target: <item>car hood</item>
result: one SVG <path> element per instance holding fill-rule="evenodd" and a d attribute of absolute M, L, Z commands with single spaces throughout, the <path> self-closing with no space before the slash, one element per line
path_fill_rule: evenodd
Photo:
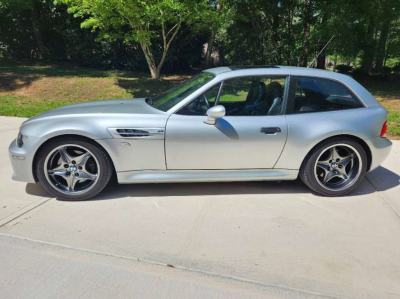
<path fill-rule="evenodd" d="M 129 127 L 160 128 L 164 128 L 169 115 L 168 113 L 158 110 L 147 104 L 143 97 L 138 99 L 106 100 L 71 105 L 51 110 L 31 118 L 24 122 L 20 128 L 20 132 L 27 136 L 31 136 L 37 138 L 49 138 L 60 135 L 71 134 L 85 136 L 94 139 L 101 139 L 112 138 L 107 128 Z"/>
<path fill-rule="evenodd" d="M 154 108 L 145 102 L 145 98 L 139 98 L 137 99 L 106 100 L 105 100 L 76 104 L 66 106 L 47 111 L 39 115 L 33 117 L 26 121 L 28 122 L 44 118 L 62 116 L 72 116 L 104 114 L 159 114 L 163 112 Z"/>

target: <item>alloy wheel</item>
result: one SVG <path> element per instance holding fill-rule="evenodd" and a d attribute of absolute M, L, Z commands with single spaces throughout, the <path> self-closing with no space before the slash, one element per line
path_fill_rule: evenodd
<path fill-rule="evenodd" d="M 323 150 L 317 160 L 314 169 L 315 176 L 318 183 L 325 189 L 333 191 L 340 191 L 348 188 L 356 182 L 360 174 L 362 167 L 362 160 L 357 150 L 353 147 L 347 144 L 335 144 Z"/>
<path fill-rule="evenodd" d="M 57 190 L 65 194 L 81 194 L 86 192 L 93 188 L 98 180 L 100 173 L 100 166 L 98 161 L 94 154 L 84 147 L 79 145 L 71 144 L 58 146 L 49 153 L 46 158 L 44 164 L 44 170 L 46 178 L 50 185 Z"/>

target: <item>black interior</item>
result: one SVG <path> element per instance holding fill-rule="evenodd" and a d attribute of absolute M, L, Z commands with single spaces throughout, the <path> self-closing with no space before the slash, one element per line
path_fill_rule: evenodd
<path fill-rule="evenodd" d="M 283 88 L 281 84 L 275 81 L 274 81 L 267 85 L 263 81 L 255 80 L 251 84 L 249 92 L 247 96 L 246 101 L 242 102 L 224 102 L 222 103 L 225 108 L 227 112 L 226 115 L 238 115 L 242 116 L 251 115 L 274 115 L 279 113 L 282 102 L 283 92 Z"/>
<path fill-rule="evenodd" d="M 324 111 L 340 110 L 363 107 L 360 103 L 350 91 L 341 84 L 334 81 L 318 78 L 297 78 L 296 94 L 294 102 L 294 107 L 292 113 L 302 113 Z"/>
<path fill-rule="evenodd" d="M 230 102 L 224 101 L 219 103 L 225 107 L 227 116 L 232 115 L 240 116 L 257 115 L 274 115 L 280 113 L 281 109 L 283 94 L 283 88 L 281 84 L 275 81 L 274 81 L 267 85 L 262 81 L 254 77 L 250 84 L 248 93 L 245 101 L 234 101 Z M 184 115 L 206 115 L 207 110 L 214 105 L 214 102 L 209 102 L 205 93 L 203 95 L 197 98 L 185 107 L 180 110 L 177 114 Z M 225 91 L 228 94 L 236 94 L 246 89 L 246 87 L 241 86 L 236 88 L 238 90 L 229 90 L 234 88 L 225 87 Z M 222 89 L 222 95 L 224 92 Z"/>

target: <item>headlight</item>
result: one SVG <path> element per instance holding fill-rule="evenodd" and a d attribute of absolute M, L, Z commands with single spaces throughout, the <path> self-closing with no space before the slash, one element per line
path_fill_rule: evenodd
<path fill-rule="evenodd" d="M 24 143 L 28 138 L 29 137 L 24 135 L 20 133 L 19 132 L 17 139 L 16 138 L 16 143 L 17 147 L 21 148 L 24 144 Z"/>

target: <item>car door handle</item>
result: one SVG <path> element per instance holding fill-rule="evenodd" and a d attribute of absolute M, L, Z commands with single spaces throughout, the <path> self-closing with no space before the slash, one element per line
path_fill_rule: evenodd
<path fill-rule="evenodd" d="M 268 135 L 272 135 L 278 133 L 282 132 L 281 131 L 281 128 L 277 127 L 262 127 L 260 130 L 261 133 L 264 133 Z"/>

